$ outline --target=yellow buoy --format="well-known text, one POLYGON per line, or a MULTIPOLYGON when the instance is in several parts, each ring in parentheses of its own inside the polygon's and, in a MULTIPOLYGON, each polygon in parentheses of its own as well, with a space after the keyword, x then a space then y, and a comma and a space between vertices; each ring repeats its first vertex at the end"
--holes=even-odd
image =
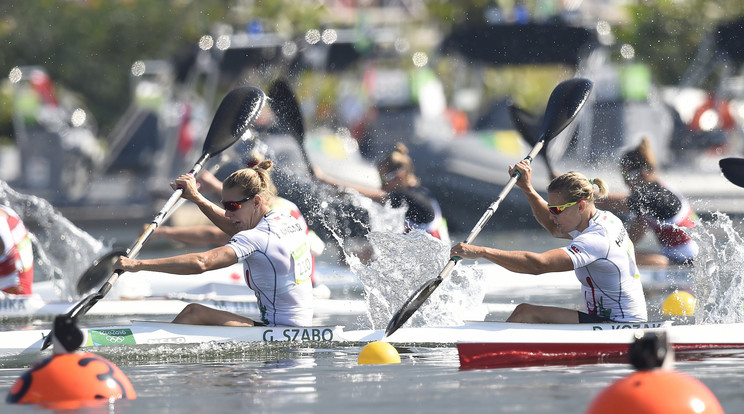
POLYGON ((364 347, 359 354, 358 359, 358 364, 379 364, 400 363, 401 361, 397 350, 390 344, 386 342, 374 341, 364 347))
POLYGON ((690 316, 694 315, 696 300, 690 293, 683 291, 676 291, 668 296, 664 301, 662 305, 661 311, 663 315, 674 316, 690 316))

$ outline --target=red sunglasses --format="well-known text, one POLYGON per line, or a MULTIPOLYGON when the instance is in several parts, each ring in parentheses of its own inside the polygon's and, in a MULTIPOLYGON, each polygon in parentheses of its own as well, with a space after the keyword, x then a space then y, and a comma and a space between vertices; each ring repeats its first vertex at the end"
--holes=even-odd
POLYGON ((233 212, 241 208, 242 208, 242 204, 249 200, 253 198, 253 196, 251 196, 238 201, 222 201, 222 204, 225 210, 233 212))

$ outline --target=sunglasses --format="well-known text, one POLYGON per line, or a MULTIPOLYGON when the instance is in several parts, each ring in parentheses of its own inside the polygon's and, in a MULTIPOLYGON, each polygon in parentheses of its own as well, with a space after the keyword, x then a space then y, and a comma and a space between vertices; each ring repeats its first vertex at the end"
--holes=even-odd
POLYGON ((579 202, 583 200, 588 200, 588 196, 587 198, 583 198, 579 200, 567 203, 560 205, 552 205, 548 204, 547 206, 550 213, 554 215, 558 215, 562 213, 564 210, 575 205, 579 202))
POLYGON ((249 200, 253 198, 253 196, 251 196, 238 201, 222 201, 222 204, 225 210, 233 212, 241 208, 242 208, 242 204, 249 200))
POLYGON ((382 175, 381 176, 381 182, 384 183, 388 182, 396 178, 398 174, 398 170, 394 170, 382 175))

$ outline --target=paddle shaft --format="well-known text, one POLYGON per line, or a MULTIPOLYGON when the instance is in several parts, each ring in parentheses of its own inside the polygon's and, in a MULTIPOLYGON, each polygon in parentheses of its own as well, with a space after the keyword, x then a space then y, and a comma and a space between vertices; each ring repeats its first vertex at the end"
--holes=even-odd
MULTIPOLYGON (((500 193, 496 200, 492 203, 481 217, 469 234, 463 242, 467 244, 471 244, 482 230, 496 211, 502 202, 514 186, 520 177, 519 173, 515 172, 500 193)), ((459 257, 452 257, 440 273, 437 278, 443 280, 448 277, 460 259, 459 257)), ((544 146, 545 141, 541 140, 534 146, 532 150, 524 159, 531 162, 544 146)))
MULTIPOLYGON (((393 317, 387 327, 383 339, 393 333, 409 319, 412 315, 431 295, 446 277, 447 279, 460 259, 460 257, 452 257, 437 277, 424 284, 418 291, 414 293, 397 313, 393 317)), ((515 172, 502 190, 497 198, 488 208, 476 224, 471 232, 464 241, 464 243, 470 244, 485 226, 494 213, 516 183, 520 176, 520 172, 515 172)), ((524 159, 532 162, 534 158, 544 146, 545 140, 543 139, 536 143, 532 150, 524 159)))
MULTIPOLYGON (((592 82, 586 79, 575 78, 561 82, 552 92, 548 102, 543 120, 539 139, 525 159, 531 163, 544 146, 548 142, 564 130, 575 118, 586 102, 592 89, 592 82)), ((392 317, 385 332, 385 337, 391 335, 407 321, 450 273, 460 258, 453 257, 438 276, 421 286, 403 305, 392 317)), ((494 203, 492 203, 466 239, 465 243, 470 244, 483 228, 508 193, 516 183, 520 174, 516 171, 510 179, 494 203)))
MULTIPOLYGON (((178 188, 174 192, 134 244, 127 249, 126 257, 131 258, 136 257, 145 243, 156 229, 169 215, 174 206, 180 205, 179 201, 183 192, 183 188, 178 188)), ((84 315, 101 299, 108 293, 123 272, 123 271, 117 268, 111 275, 105 283, 101 287, 98 292, 91 295, 69 311, 67 315, 71 317, 76 318, 84 315)), ((212 155, 206 151, 188 174, 195 176, 201 171, 204 165, 212 155)))

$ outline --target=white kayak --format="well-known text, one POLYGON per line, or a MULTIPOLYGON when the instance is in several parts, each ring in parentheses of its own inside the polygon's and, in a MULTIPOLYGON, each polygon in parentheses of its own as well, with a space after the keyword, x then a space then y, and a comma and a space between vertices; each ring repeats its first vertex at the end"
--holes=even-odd
MULTIPOLYGON (((82 348, 105 346, 133 346, 167 344, 196 344, 214 342, 263 342, 286 341, 331 341, 338 340, 338 336, 344 328, 331 326, 303 327, 232 327, 178 324, 156 321, 132 321, 130 325, 111 326, 96 328, 82 328, 85 339, 82 348)), ((50 332, 49 328, 29 330, 9 331, 0 332, 0 358, 24 354, 41 352, 41 347, 46 337, 50 332)))
MULTIPOLYGON (((732 350, 744 349, 744 323, 711 325, 674 325, 670 322, 552 325, 546 324, 521 324, 488 321, 484 322, 468 322, 460 326, 402 328, 384 340, 392 343, 405 344, 457 346, 460 350, 461 367, 465 368, 488 367, 484 364, 478 365, 472 361, 485 360, 482 356, 488 353, 500 362, 494 366, 538 364, 573 361, 582 362, 597 362, 624 355, 638 331, 666 331, 674 348, 681 351, 732 350)), ((294 327, 226 327, 177 324, 149 321, 134 321, 128 325, 84 329, 86 347, 109 346, 136 346, 159 344, 198 344, 212 342, 266 342, 289 341, 349 342, 354 343, 383 340, 384 330, 348 330, 340 326, 294 327)), ((0 357, 9 357, 38 352, 45 337, 50 332, 46 330, 0 332, 0 357)))

